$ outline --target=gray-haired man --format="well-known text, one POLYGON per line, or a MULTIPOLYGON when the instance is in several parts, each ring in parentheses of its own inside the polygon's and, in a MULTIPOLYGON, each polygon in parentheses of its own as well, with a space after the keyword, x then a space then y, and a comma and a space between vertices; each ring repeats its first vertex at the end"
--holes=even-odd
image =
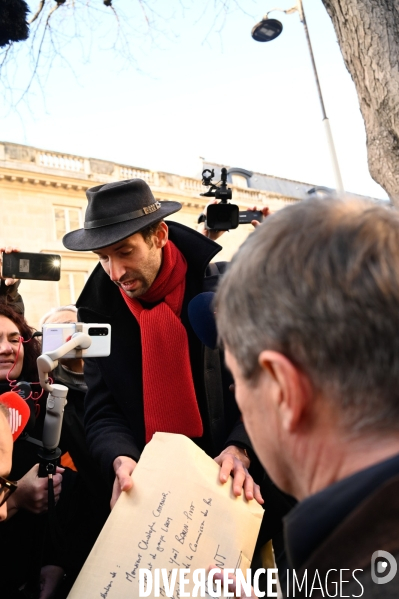
POLYGON ((226 360, 235 380, 236 398, 255 451, 274 482, 284 491, 295 496, 300 502, 286 518, 285 529, 288 557, 295 574, 291 572, 284 592, 289 596, 313 596, 399 597, 399 587, 396 561, 399 556, 399 216, 395 211, 360 201, 330 201, 310 200, 279 211, 256 230, 238 252, 218 291, 216 310, 219 333, 226 350, 226 360))

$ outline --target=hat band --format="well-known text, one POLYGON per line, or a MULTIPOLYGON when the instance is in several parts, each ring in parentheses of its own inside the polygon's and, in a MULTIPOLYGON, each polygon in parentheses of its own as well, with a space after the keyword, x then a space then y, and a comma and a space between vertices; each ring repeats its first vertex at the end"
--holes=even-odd
POLYGON ((84 229, 90 229, 97 228, 113 224, 119 223, 138 218, 142 216, 150 214, 157 211, 161 208, 161 203, 157 201, 149 206, 146 206, 138 210, 107 218, 89 221, 85 221, 84 225, 84 229))

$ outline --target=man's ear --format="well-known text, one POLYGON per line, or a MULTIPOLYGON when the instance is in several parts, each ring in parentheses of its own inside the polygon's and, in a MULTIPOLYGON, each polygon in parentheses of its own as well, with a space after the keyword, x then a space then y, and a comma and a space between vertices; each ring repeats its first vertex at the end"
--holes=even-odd
POLYGON ((307 376, 300 370, 285 356, 278 352, 268 350, 264 350, 260 354, 258 359, 261 369, 271 377, 274 390, 271 395, 272 398, 275 403, 275 407, 283 429, 289 432, 295 431, 302 422, 312 396, 312 386, 307 376))
POLYGON ((168 240, 168 226, 165 222, 161 222, 154 235, 154 242, 157 248, 163 248, 166 244, 168 240))

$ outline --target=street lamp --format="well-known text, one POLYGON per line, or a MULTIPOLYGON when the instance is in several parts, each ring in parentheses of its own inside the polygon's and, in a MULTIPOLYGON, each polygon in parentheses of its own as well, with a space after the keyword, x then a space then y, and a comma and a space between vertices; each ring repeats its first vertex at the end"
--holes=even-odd
POLYGON ((269 19, 266 15, 262 21, 253 27, 251 34, 254 40, 262 42, 267 41, 271 41, 278 37, 282 31, 283 27, 282 23, 275 19, 269 19))
POLYGON ((323 122, 334 173, 336 189, 338 193, 342 193, 344 189, 341 175, 330 126, 329 120, 326 114, 325 107, 317 71, 312 47, 303 7, 302 0, 297 0, 296 5, 286 10, 278 8, 271 9, 263 18, 260 22, 253 27, 251 34, 255 41, 264 42, 271 41, 277 38, 282 31, 283 27, 281 23, 275 19, 269 19, 268 16, 272 11, 279 11, 288 14, 298 12, 300 20, 304 27, 314 73, 320 103, 322 112, 322 118, 323 122))

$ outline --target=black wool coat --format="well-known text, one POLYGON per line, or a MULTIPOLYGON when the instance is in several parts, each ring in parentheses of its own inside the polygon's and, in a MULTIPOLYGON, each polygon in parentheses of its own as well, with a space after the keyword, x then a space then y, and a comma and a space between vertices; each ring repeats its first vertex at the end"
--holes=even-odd
MULTIPOLYGON (((138 460, 145 445, 145 432, 143 408, 142 364, 140 330, 137 322, 127 306, 118 288, 98 264, 86 284, 77 303, 80 321, 88 323, 109 323, 111 327, 111 353, 109 357, 86 359, 84 372, 88 390, 85 400, 85 427, 89 450, 110 482, 115 478, 112 467, 114 459, 121 454, 138 460)), ((169 237, 187 259, 186 287, 181 316, 181 320, 187 331, 189 343, 190 360, 198 404, 204 427, 203 437, 194 441, 213 458, 226 446, 231 444, 250 449, 250 443, 246 433, 232 392, 228 389, 231 379, 222 365, 218 374, 221 387, 209 394, 208 373, 215 370, 213 366, 205 368, 204 364, 208 353, 195 334, 188 320, 187 307, 192 298, 205 290, 210 291, 216 284, 219 276, 203 277, 208 263, 221 249, 219 245, 193 230, 179 223, 169 222, 169 237)), ((179 394, 179 382, 176 380, 176 394, 179 394)))

